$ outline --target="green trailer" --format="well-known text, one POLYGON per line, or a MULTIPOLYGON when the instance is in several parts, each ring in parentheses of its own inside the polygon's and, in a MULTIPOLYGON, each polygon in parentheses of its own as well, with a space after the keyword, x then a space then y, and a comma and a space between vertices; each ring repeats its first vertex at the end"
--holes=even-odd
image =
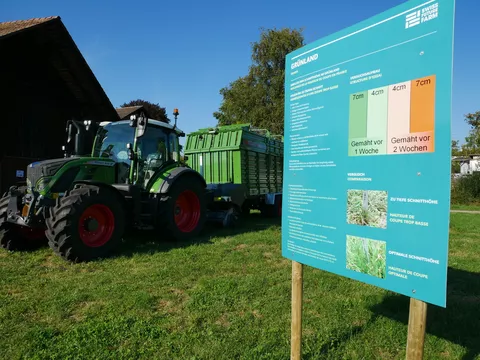
POLYGON ((226 225, 242 213, 249 213, 251 209, 259 209, 264 215, 281 217, 283 175, 283 137, 276 135, 272 135, 268 130, 258 129, 248 124, 240 124, 201 129, 187 135, 185 150, 185 156, 187 165, 201 174, 206 181, 208 188, 213 191, 214 200, 209 213, 209 219, 221 221, 226 225))

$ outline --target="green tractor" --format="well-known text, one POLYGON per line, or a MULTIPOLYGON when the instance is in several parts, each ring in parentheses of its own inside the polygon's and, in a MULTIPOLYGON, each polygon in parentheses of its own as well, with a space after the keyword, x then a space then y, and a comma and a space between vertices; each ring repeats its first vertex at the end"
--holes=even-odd
MULTIPOLYGON (((200 174, 180 162, 179 137, 186 135, 176 127, 178 111, 174 109, 175 125, 149 119, 144 116, 132 116, 130 120, 100 123, 94 131, 88 156, 79 155, 85 129, 76 122, 70 121, 67 131, 70 143, 73 124, 77 129, 75 148, 78 154, 72 155, 66 154, 64 158, 42 161, 30 164, 27 169, 27 183, 23 186, 12 186, 0 200, 0 245, 9 250, 20 250, 45 239, 56 254, 68 261, 77 262, 108 256, 118 245, 127 229, 157 229, 159 239, 167 237, 184 240, 197 236, 205 224, 208 199, 205 180, 200 174)), ((87 120, 83 125, 90 131, 94 124, 87 120)))

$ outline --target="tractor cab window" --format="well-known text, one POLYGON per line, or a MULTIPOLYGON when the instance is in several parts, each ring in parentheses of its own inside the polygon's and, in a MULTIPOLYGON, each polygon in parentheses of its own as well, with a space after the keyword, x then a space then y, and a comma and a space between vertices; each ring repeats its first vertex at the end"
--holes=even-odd
POLYGON ((94 157, 110 158, 118 163, 118 178, 119 182, 125 182, 128 177, 131 163, 130 159, 128 157, 128 153, 127 144, 133 142, 135 129, 129 126, 129 124, 123 123, 110 123, 98 130, 93 153, 94 157))
POLYGON ((137 140, 138 167, 137 182, 147 184, 150 179, 163 164, 170 159, 168 149, 168 135, 160 128, 150 126, 144 135, 137 140))

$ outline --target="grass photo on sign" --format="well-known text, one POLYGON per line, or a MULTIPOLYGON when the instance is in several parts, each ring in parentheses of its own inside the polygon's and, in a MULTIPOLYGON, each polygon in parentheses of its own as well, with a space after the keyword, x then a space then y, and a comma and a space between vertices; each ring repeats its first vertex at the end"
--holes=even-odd
POLYGON ((388 196, 386 191, 364 190, 348 190, 347 197, 347 223, 350 224, 380 228, 387 228, 387 206, 388 196))
POLYGON ((385 278, 386 270, 386 242, 347 235, 346 254, 346 258, 347 268, 351 270, 363 273, 381 278, 385 278))

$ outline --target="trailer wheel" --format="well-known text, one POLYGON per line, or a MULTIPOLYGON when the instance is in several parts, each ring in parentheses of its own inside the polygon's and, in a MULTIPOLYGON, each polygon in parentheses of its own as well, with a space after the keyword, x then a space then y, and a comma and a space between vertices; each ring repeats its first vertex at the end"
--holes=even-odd
POLYGON ((279 201, 275 203, 276 209, 276 216, 282 218, 282 198, 279 198, 279 201))
POLYGON ((197 179, 189 176, 183 176, 174 183, 168 195, 162 199, 162 204, 163 210, 160 215, 164 218, 166 229, 173 238, 179 240, 186 240, 197 236, 203 228, 206 218, 206 208, 205 189, 197 179))
POLYGON ((56 206, 51 209, 49 218, 47 222, 47 236, 49 240, 49 245, 56 254, 69 261, 75 262, 86 261, 110 255, 120 242, 125 231, 125 209, 115 193, 106 187, 80 184, 63 197, 58 199, 56 206))
MULTIPOLYGON (((10 194, 5 194, 0 200, 0 246, 6 250, 13 251, 32 249, 37 245, 44 242, 41 240, 45 239, 45 231, 42 229, 33 229, 12 224, 7 222, 7 211, 10 198, 10 194)), ((18 188, 22 191, 26 191, 26 188, 18 188)))
POLYGON ((261 210, 262 216, 270 218, 281 218, 282 216, 282 201, 280 197, 273 205, 264 205, 261 210))
POLYGON ((246 217, 250 215, 251 211, 250 205, 251 205, 249 200, 245 200, 242 205, 240 213, 242 217, 246 217))
POLYGON ((238 225, 240 218, 240 212, 237 206, 233 205, 226 211, 226 213, 222 223, 223 227, 230 228, 236 227, 238 225))

